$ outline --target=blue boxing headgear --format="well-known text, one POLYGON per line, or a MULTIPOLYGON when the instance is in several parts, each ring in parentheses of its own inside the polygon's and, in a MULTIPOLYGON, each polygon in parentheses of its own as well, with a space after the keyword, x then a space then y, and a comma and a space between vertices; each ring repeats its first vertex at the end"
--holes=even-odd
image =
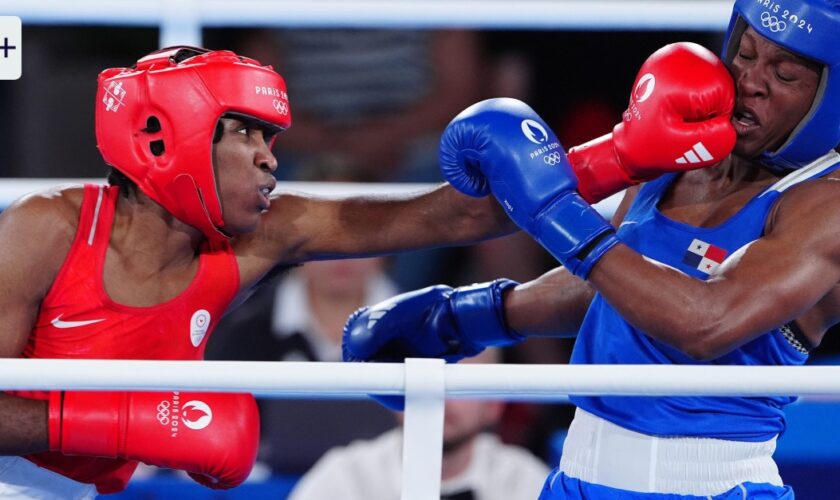
POLYGON ((790 135, 785 143, 775 151, 767 151, 762 154, 762 161, 774 167, 789 169, 799 169, 840 145, 840 0, 736 0, 723 48, 723 59, 729 63, 733 60, 739 45, 741 35, 748 25, 765 38, 792 52, 822 64, 823 68, 820 85, 811 108, 806 116, 790 135))

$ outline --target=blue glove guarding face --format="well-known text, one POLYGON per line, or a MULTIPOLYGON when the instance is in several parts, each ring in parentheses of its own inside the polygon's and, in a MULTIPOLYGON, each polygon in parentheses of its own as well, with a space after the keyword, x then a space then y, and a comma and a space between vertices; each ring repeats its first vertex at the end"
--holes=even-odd
MULTIPOLYGON (((372 306, 359 309, 350 316, 344 328, 342 346, 344 361, 402 362, 406 357, 433 357, 452 362, 480 353, 486 347, 512 344, 524 338, 506 327, 503 309, 503 291, 518 284, 505 278, 492 282, 453 289, 447 286, 439 285, 402 294, 372 306)), ((388 408, 401 410, 404 405, 404 397, 373 396, 388 408)))

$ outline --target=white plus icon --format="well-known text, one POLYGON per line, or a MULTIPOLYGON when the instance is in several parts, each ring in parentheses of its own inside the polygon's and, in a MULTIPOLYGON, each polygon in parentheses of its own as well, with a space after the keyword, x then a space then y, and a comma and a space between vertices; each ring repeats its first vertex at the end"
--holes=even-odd
POLYGON ((4 42, 2 46, 0 46, 0 47, 4 52, 4 58, 8 58, 9 56, 9 50, 12 50, 17 48, 17 47, 13 45, 9 45, 9 39, 6 37, 4 37, 4 42))
POLYGON ((15 16, 0 16, 0 56, 0 80, 15 80, 21 78, 22 66, 22 30, 20 17, 15 16))

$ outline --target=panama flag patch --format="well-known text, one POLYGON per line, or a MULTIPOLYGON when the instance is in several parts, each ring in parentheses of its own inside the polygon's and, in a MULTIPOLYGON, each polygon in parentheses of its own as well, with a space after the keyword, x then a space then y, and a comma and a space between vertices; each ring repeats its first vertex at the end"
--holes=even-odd
POLYGON ((688 266, 693 267, 707 275, 713 273, 724 260, 727 254, 726 250, 698 239, 694 239, 683 257, 682 262, 688 266))

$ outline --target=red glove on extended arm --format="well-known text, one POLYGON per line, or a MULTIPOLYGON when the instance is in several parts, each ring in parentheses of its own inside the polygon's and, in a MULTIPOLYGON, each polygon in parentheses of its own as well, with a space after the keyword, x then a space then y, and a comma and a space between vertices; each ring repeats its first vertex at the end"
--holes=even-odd
POLYGON ((248 476, 255 461, 259 438, 259 415, 254 397, 249 394, 170 392, 157 393, 139 392, 52 392, 49 405, 49 430, 50 450, 69 455, 82 455, 137 460, 151 465, 187 471, 195 481, 212 488, 232 488, 243 482, 248 476))
POLYGON ((710 166, 723 160, 735 146, 736 134, 730 120, 735 98, 734 82, 724 64, 712 52, 695 43, 681 42, 668 45, 654 52, 645 62, 638 73, 628 109, 624 113, 622 122, 615 126, 612 133, 571 149, 567 155, 579 180, 578 190, 586 201, 593 203, 630 186, 646 181, 668 172, 690 170, 710 166))

